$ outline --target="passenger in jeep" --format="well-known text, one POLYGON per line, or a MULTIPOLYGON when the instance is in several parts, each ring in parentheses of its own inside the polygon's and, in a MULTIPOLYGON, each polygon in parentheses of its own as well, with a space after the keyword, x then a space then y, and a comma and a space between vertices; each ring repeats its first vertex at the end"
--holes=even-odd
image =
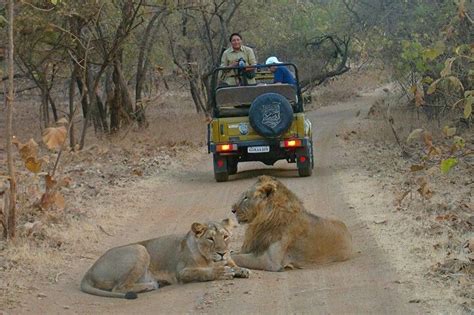
POLYGON ((230 35, 229 39, 231 46, 223 52, 221 59, 221 67, 238 67, 237 69, 224 72, 221 79, 228 85, 241 85, 256 84, 255 78, 255 69, 251 68, 249 69, 245 66, 254 65, 257 63, 253 49, 242 44, 242 36, 238 33, 234 33, 230 35))
POLYGON ((296 81, 293 75, 286 66, 279 66, 277 65, 282 63, 275 56, 271 56, 266 60, 265 64, 268 65, 276 65, 274 66, 269 67, 270 71, 274 74, 274 83, 282 83, 291 84, 295 86, 296 88, 296 81))

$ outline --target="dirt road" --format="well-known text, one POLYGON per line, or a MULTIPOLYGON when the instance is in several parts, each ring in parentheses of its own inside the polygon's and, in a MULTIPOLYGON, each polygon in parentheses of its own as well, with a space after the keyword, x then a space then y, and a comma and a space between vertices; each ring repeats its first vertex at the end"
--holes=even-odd
MULTIPOLYGON (((211 170, 211 159, 204 151, 198 154, 186 172, 182 170, 145 180, 131 187, 125 188, 103 197, 98 203, 105 211, 121 213, 129 208, 132 215, 123 219, 123 224, 115 229, 112 236, 105 238, 100 250, 88 253, 77 253, 77 262, 59 276, 57 284, 46 286, 33 296, 25 297, 22 307, 11 313, 50 314, 164 314, 201 313, 217 314, 411 314, 424 312, 419 304, 409 303, 410 299, 398 290, 396 270, 391 265, 390 260, 369 233, 367 226, 345 202, 345 184, 341 179, 344 168, 339 160, 342 153, 338 148, 336 135, 347 120, 353 119, 358 111, 366 111, 378 94, 373 93, 334 107, 327 107, 310 113, 314 131, 316 165, 312 178, 298 178, 294 165, 279 162, 273 169, 255 163, 239 165, 239 172, 226 183, 214 183, 211 170), (138 299, 133 301, 97 297, 79 292, 79 283, 83 274, 98 256, 108 247, 153 237, 164 234, 185 232, 193 222, 231 217, 230 207, 241 192, 254 182, 258 174, 268 174, 278 178, 292 189, 304 202, 308 210, 322 216, 336 216, 345 221, 352 233, 355 246, 354 257, 349 261, 305 269, 277 273, 253 271, 250 279, 240 279, 170 286, 157 291, 140 295, 138 299)), ((243 236, 243 227, 239 227, 234 234, 234 247, 238 248, 243 236)))

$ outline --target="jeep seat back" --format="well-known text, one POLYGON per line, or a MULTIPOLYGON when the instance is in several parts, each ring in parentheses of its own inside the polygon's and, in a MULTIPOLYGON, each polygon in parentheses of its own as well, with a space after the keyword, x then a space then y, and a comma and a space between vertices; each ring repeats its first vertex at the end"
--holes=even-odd
POLYGON ((216 92, 216 103, 217 107, 229 107, 243 105, 250 105, 254 99, 263 94, 270 93, 276 93, 284 96, 293 106, 297 101, 297 96, 296 89, 293 85, 287 84, 270 84, 266 85, 242 86, 219 88, 216 92))

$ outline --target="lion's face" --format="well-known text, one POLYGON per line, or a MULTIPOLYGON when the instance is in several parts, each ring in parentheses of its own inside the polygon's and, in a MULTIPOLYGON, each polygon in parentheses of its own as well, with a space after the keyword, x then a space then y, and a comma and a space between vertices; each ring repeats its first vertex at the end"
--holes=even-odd
POLYGON ((236 216, 239 223, 248 223, 252 222, 257 215, 259 210, 267 204, 269 196, 276 190, 278 183, 274 178, 267 176, 260 176, 258 181, 242 194, 236 203, 232 207, 232 211, 236 216))
POLYGON ((259 201, 254 197, 255 191, 255 185, 243 193, 241 195, 236 203, 232 207, 232 211, 235 215, 237 220, 239 224, 247 223, 251 222, 256 215, 256 209, 258 205, 259 201))
POLYGON ((216 262, 219 261, 226 260, 230 257, 229 242, 230 244, 231 231, 235 224, 230 219, 226 219, 221 222, 210 222, 205 224, 197 223, 193 223, 191 229, 196 239, 197 246, 199 251, 207 260, 216 262))

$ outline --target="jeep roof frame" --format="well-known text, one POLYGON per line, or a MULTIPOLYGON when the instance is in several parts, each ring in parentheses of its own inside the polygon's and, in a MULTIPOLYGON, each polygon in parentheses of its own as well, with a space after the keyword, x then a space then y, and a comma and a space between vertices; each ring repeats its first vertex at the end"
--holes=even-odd
MULTIPOLYGON (((211 101, 212 113, 213 117, 219 117, 219 111, 216 98, 216 93, 219 89, 226 88, 239 88, 243 86, 218 86, 217 84, 219 81, 218 76, 221 71, 239 69, 239 67, 218 67, 213 70, 211 81, 211 101)), ((304 110, 303 97, 302 99, 301 88, 299 82, 298 69, 294 63, 279 63, 278 66, 290 66, 294 70, 293 72, 295 76, 296 84, 296 94, 297 98, 296 101, 295 112, 303 112, 304 110)), ((256 64, 258 65, 246 66, 246 68, 252 68, 257 70, 270 68, 271 66, 275 66, 275 64, 268 65, 264 65, 256 64)), ((260 86, 256 84, 254 85, 243 85, 246 86, 253 86, 257 87, 260 86)), ((268 85, 272 85, 274 83, 269 83, 268 85)))

